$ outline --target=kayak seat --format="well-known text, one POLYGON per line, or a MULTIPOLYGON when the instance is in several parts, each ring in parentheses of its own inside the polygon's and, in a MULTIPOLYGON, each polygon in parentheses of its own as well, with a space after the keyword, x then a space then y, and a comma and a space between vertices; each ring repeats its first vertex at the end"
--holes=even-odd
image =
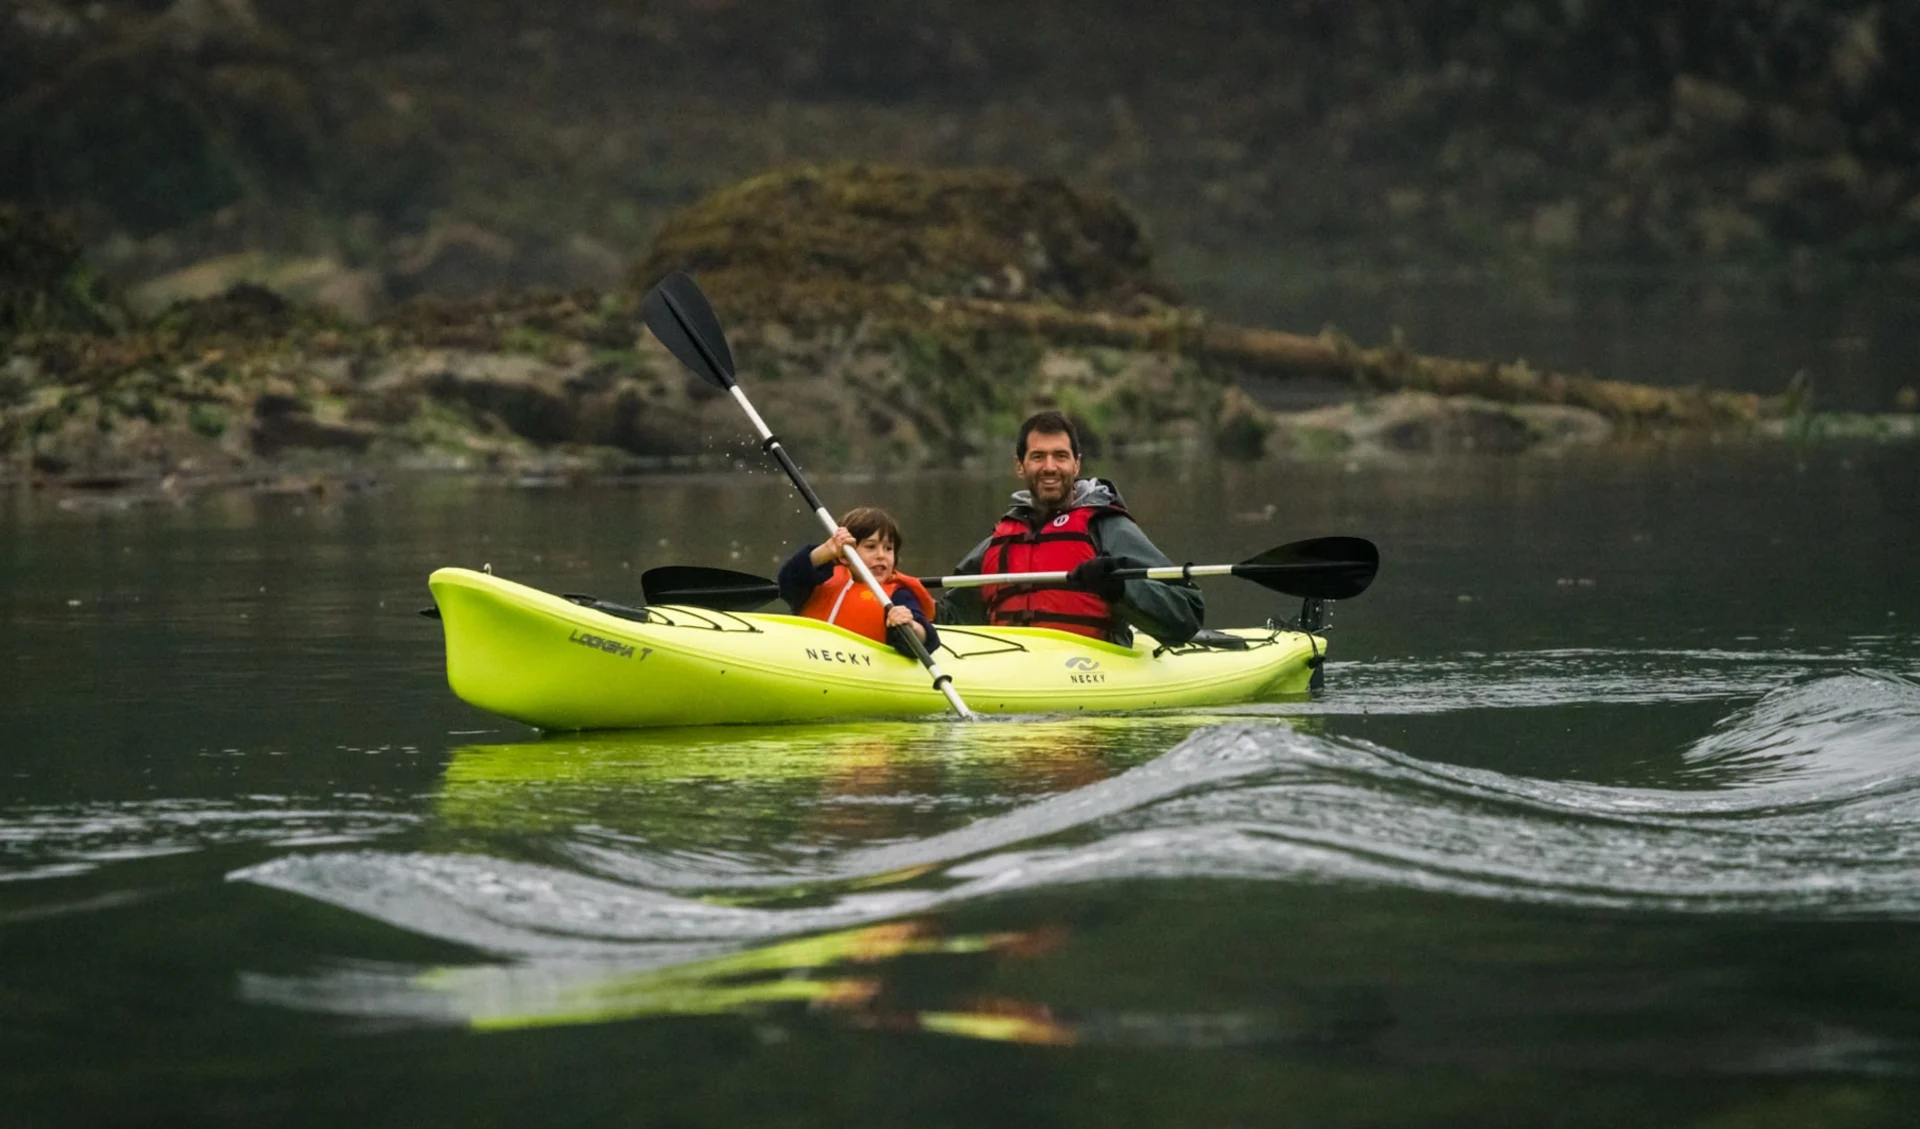
POLYGON ((572 593, 563 593, 563 598, 574 604, 590 608, 619 618, 641 623, 652 623, 652 617, 644 607, 634 607, 600 599, 591 595, 572 593))
POLYGON ((1251 641, 1243 637, 1212 629, 1202 628, 1187 642, 1174 646, 1162 646, 1156 650, 1156 654, 1172 651, 1176 653, 1189 653, 1196 650, 1231 651, 1244 651, 1250 649, 1251 641))
POLYGON ((1187 644, 1213 650, 1242 651, 1249 649, 1249 639, 1213 629, 1202 628, 1187 644))

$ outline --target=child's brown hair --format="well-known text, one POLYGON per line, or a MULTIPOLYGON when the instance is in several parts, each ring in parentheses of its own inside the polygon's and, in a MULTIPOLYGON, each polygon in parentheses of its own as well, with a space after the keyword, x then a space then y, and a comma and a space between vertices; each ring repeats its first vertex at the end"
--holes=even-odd
POLYGON ((840 520, 840 525, 848 530, 857 543, 877 534, 898 553, 902 549, 903 541, 898 524, 888 512, 877 507, 863 506, 848 511, 840 520))

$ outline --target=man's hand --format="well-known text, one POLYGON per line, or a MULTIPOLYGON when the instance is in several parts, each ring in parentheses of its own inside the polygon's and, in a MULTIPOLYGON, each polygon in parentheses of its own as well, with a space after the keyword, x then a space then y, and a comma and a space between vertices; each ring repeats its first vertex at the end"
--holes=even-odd
POLYGON ((1112 575, 1120 566, 1118 559, 1110 556, 1097 556, 1080 564, 1068 573, 1068 587, 1093 594, 1110 603, 1119 602, 1125 596, 1125 581, 1112 575))

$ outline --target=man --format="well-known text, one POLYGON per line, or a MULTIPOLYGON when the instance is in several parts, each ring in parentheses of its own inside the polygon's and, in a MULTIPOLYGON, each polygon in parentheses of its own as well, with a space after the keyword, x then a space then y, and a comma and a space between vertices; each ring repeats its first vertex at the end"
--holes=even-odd
POLYGON ((940 609, 939 622, 1048 627, 1129 645, 1135 627, 1164 644, 1184 644, 1200 630, 1204 614, 1203 596, 1191 583, 1117 579, 1115 569, 1172 565, 1129 516, 1114 485, 1105 479, 1080 479, 1081 451, 1076 429, 1062 413, 1044 410, 1023 421, 1016 443, 1015 473, 1028 487, 1013 494, 1013 505, 988 537, 967 554, 954 571, 963 574, 1071 572, 1068 588, 1003 585, 953 590, 940 609))

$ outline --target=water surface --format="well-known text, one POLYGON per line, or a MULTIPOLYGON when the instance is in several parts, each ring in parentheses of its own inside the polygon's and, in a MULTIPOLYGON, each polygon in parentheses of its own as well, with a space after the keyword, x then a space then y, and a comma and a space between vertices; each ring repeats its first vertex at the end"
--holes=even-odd
MULTIPOLYGON (((480 565, 542 587, 634 600, 644 567, 698 562, 767 573, 811 528, 780 478, 747 472, 557 490, 439 478, 349 494, 226 495, 133 509, 34 493, 5 498, 0 829, 0 1124, 704 1124, 1903 1125, 1920 1093, 1920 859, 1919 458, 1899 448, 1646 448, 1559 459, 1257 466, 1169 461, 1106 466, 1159 543, 1177 558, 1229 562, 1298 536, 1370 536, 1384 555, 1375 589, 1335 610, 1328 692, 1314 701, 1133 718, 1042 717, 545 736, 469 709, 447 693, 424 579, 439 564, 480 565)), ((906 522, 905 568, 936 574, 988 527, 1011 478, 958 473, 818 480, 830 504, 883 503, 906 522)), ((1295 609, 1255 586, 1225 579, 1209 584, 1210 623, 1254 624, 1295 609)))

